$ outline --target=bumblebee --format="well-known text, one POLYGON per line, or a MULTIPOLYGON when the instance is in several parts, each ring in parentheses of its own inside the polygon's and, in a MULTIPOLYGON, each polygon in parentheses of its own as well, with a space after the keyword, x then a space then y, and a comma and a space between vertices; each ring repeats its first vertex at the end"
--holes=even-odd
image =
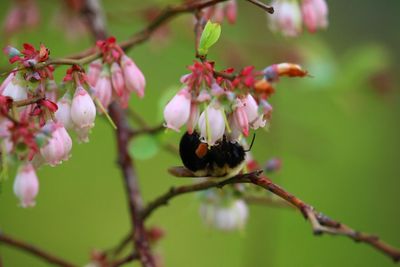
POLYGON ((239 173, 243 168, 245 164, 245 153, 249 150, 245 150, 241 144, 235 141, 231 141, 224 135, 222 139, 212 146, 210 146, 206 143, 202 142, 198 133, 195 130, 192 134, 186 133, 182 136, 179 147, 179 151, 182 162, 185 167, 192 172, 194 176, 203 177, 210 177, 229 178, 239 173))

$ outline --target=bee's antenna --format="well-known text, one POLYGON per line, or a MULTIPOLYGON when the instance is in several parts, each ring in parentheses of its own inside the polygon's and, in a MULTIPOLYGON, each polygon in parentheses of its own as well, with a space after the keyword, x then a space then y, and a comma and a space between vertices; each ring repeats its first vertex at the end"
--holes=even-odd
POLYGON ((244 150, 244 152, 250 152, 254 143, 256 135, 254 132, 253 136, 250 146, 247 150, 244 150))

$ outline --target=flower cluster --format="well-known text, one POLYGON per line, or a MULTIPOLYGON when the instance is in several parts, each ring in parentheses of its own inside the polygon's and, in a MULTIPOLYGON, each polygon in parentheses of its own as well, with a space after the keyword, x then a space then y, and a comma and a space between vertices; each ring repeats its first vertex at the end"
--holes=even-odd
POLYGON ((236 0, 228 0, 230 1, 219 3, 217 4, 204 9, 204 12, 203 17, 206 21, 210 20, 212 21, 220 24, 224 21, 225 17, 230 24, 234 24, 236 22, 237 12, 237 5, 236 0))
POLYGON ((106 40, 97 42, 97 46, 102 54, 102 59, 95 60, 89 65, 88 76, 88 81, 91 86, 93 86, 94 95, 98 98, 104 107, 108 107, 112 100, 117 100, 125 109, 128 105, 130 96, 133 91, 141 98, 144 96, 145 83, 146 84, 144 75, 131 58, 128 57, 118 45, 114 37, 111 37, 106 40))
POLYGON ((325 0, 301 0, 301 4, 299 4, 298 0, 274 0, 271 5, 275 8, 275 13, 268 16, 270 24, 270 28, 274 31, 280 31, 283 35, 292 37, 299 35, 302 31, 302 24, 304 23, 305 27, 312 33, 320 29, 326 28, 328 25, 328 7, 325 0))
POLYGON ((18 64, 0 86, 0 138, 1 154, 7 155, 7 162, 13 161, 21 161, 20 167, 14 183, 15 194, 21 199, 21 206, 26 207, 33 206, 35 197, 38 191, 38 181, 35 173, 36 169, 45 164, 55 166, 69 159, 72 146, 71 132, 75 132, 78 142, 89 142, 89 133, 94 126, 96 115, 96 105, 103 114, 113 100, 119 101, 122 106, 127 106, 131 92, 136 92, 141 98, 144 93, 145 80, 143 75, 130 58, 125 55, 115 42, 114 37, 104 41, 97 42, 97 47, 102 52, 103 58, 91 63, 88 76, 82 67, 73 64, 69 69, 61 84, 57 85, 53 77, 54 66, 49 63, 49 50, 42 44, 38 50, 29 44, 24 44, 22 52, 12 47, 7 47, 4 51, 9 57, 9 62, 18 64))
POLYGON ((228 69, 222 72, 215 71, 213 63, 208 61, 194 63, 189 67, 190 73, 182 77, 181 81, 185 86, 174 96, 166 106, 164 110, 165 126, 176 131, 186 124, 188 132, 192 133, 198 127, 202 140, 212 146, 224 136, 233 141, 237 140, 242 136, 248 136, 250 129, 257 129, 266 126, 271 116, 272 107, 267 100, 275 90, 272 85, 281 76, 295 76, 302 77, 308 74, 300 66, 288 63, 283 63, 270 66, 261 71, 257 71, 251 66, 245 68, 235 75, 233 69, 228 69))

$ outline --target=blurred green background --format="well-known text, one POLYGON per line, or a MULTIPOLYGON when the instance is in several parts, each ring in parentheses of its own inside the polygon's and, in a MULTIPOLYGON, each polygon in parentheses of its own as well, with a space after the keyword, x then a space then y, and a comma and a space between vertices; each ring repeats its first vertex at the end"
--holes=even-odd
MULTIPOLYGON (((209 55, 219 67, 253 65, 260 69, 274 63, 288 61, 301 62, 314 77, 302 79, 282 79, 271 101, 274 107, 272 123, 269 132, 258 131, 253 153, 261 163, 275 155, 283 160, 283 169, 272 177, 277 183, 333 218, 340 220, 357 229, 377 234, 393 245, 400 247, 400 176, 400 144, 399 137, 400 93, 398 83, 400 49, 400 1, 328 1, 330 13, 328 30, 312 35, 307 33, 296 39, 286 39, 270 32, 266 23, 266 15, 259 9, 240 0, 238 19, 236 26, 223 25, 221 39, 209 55)), ((0 229, 6 233, 33 243, 83 266, 89 261, 91 250, 108 248, 120 241, 130 228, 125 194, 119 170, 116 165, 115 141, 112 129, 104 119, 98 118, 88 144, 82 145, 74 143, 73 154, 70 160, 55 168, 45 167, 39 170, 40 190, 35 209, 21 209, 12 190, 14 171, 2 187, 0 197, 0 229)), ((357 244, 342 237, 313 236, 309 225, 298 212, 252 205, 247 226, 242 232, 224 233, 205 227, 201 222, 198 213, 199 202, 195 195, 187 195, 173 200, 168 207, 159 209, 146 224, 162 227, 167 233, 155 249, 164 258, 165 266, 215 267, 220 266, 238 267, 259 266, 285 267, 289 266, 326 267, 349 266, 394 266, 390 259, 364 244, 357 244)), ((194 51, 191 16, 185 15, 170 23, 170 35, 165 41, 153 40, 135 48, 129 52, 147 77, 146 97, 142 100, 133 99, 130 107, 143 116, 151 126, 161 123, 159 96, 179 84, 179 79, 193 59, 194 51)), ((59 9, 59 1, 40 0, 42 19, 39 29, 19 34, 11 42, 19 48, 24 41, 37 45, 42 42, 51 49, 52 57, 58 57, 82 50, 92 45, 89 37, 79 38, 76 42, 65 40, 64 29, 54 23, 54 11, 59 9)), ((149 201, 173 185, 189 183, 172 177, 165 171, 169 166, 181 164, 179 158, 161 150, 152 159, 135 161, 145 202, 149 201)), ((152 4, 163 6, 170 1, 119 1, 103 0, 107 12, 109 31, 120 40, 124 40, 146 24, 139 12, 152 4)), ((5 267, 48 266, 43 261, 10 247, 0 245, 0 253, 5 267)), ((158 137, 157 142, 177 143, 181 134, 169 133, 158 137)), ((4 18, 11 1, 0 1, 0 19, 4 18)), ((57 71, 58 79, 63 76, 63 71, 57 71)), ((7 66, 3 56, 0 66, 7 66)))

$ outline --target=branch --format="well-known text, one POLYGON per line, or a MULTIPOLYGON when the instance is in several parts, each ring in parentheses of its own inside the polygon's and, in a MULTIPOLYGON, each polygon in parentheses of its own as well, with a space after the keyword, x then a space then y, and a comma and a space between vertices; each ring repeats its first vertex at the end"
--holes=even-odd
POLYGON ((142 215, 144 219, 148 218, 155 210, 162 206, 167 204, 173 198, 180 195, 204 190, 212 188, 221 188, 226 185, 230 184, 245 183, 250 183, 261 187, 269 191, 278 196, 298 209, 311 224, 315 235, 319 235, 323 233, 346 236, 357 242, 362 242, 370 245, 384 254, 390 257, 396 262, 400 261, 400 250, 389 245, 381 240, 376 236, 354 230, 348 226, 332 219, 315 210, 311 205, 307 204, 300 199, 288 192, 278 185, 274 184, 267 176, 260 176, 262 171, 257 171, 251 173, 238 175, 221 182, 217 182, 210 179, 205 182, 172 188, 170 190, 149 203, 148 205, 143 211, 142 215))
POLYGON ((44 260, 52 264, 64 267, 74 267, 77 266, 71 263, 70 263, 65 260, 55 256, 37 247, 20 240, 18 240, 10 236, 0 232, 0 242, 1 242, 10 246, 23 250, 44 260))
POLYGON ((271 6, 265 4, 257 0, 247 0, 248 2, 253 4, 261 8, 267 12, 271 14, 275 13, 274 12, 274 8, 271 6))
MULTIPOLYGON (((141 263, 145 267, 156 267, 154 258, 153 258, 146 233, 144 223, 140 215, 143 205, 139 187, 138 180, 133 163, 128 151, 128 144, 132 136, 132 130, 127 122, 126 115, 119 105, 112 103, 109 108, 109 113, 112 119, 115 123, 117 127, 116 135, 118 152, 118 162, 121 168, 123 174, 130 213, 130 218, 133 230, 131 235, 131 239, 141 263)), ((104 17, 102 17, 102 13, 101 6, 98 0, 86 0, 83 13, 92 32, 96 39, 105 39, 107 35, 105 28, 104 17)))

